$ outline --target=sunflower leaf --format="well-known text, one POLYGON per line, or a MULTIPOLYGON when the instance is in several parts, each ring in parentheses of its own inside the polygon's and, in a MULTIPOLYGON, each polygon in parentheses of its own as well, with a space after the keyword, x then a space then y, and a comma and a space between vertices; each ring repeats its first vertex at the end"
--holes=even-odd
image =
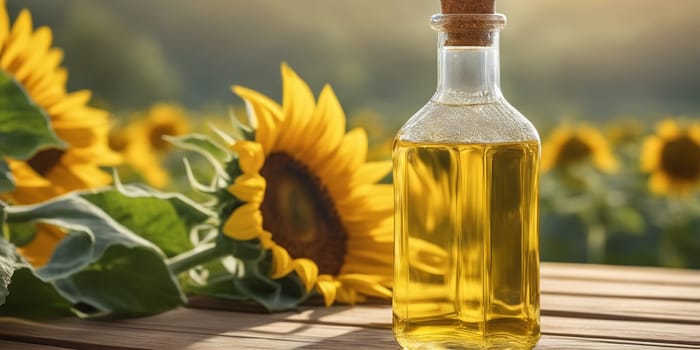
POLYGON ((60 279, 54 282, 57 288, 75 304, 82 304, 89 307, 75 311, 81 316, 85 317, 115 314, 127 316, 135 316, 163 312, 183 304, 185 299, 175 279, 171 276, 167 265, 163 263, 163 259, 146 247, 137 247, 131 248, 121 245, 112 245, 105 252, 99 260, 69 278, 60 279))
POLYGON ((14 272, 17 268, 20 260, 15 250, 15 247, 3 238, 0 236, 0 305, 4 304, 7 296, 9 293, 8 288, 12 279, 14 272))
POLYGON ((255 140, 255 130, 251 127, 245 124, 240 120, 236 114, 234 109, 230 107, 229 113, 229 117, 232 125, 234 129, 234 134, 233 132, 234 137, 240 140, 248 140, 250 141, 255 140))
POLYGON ((28 206, 15 206, 6 208, 8 224, 44 223, 60 227, 68 232, 55 249, 47 264, 34 272, 42 281, 52 283, 62 295, 72 303, 81 306, 74 311, 82 316, 100 316, 110 314, 134 316, 161 312, 182 304, 185 300, 176 278, 167 267, 165 255, 157 246, 132 232, 87 200, 77 195, 69 195, 36 205, 28 206))
POLYGON ((193 151, 201 155, 212 166, 217 177, 228 180, 229 176, 226 172, 222 165, 231 160, 231 154, 222 147, 218 145, 204 135, 198 135, 187 135, 182 137, 164 136, 164 139, 182 149, 193 151))
POLYGON ((17 269, 12 277, 12 282, 9 287, 9 294, 4 305, 0 309, 0 316, 9 316, 26 318, 41 319, 70 315, 72 304, 58 293, 55 287, 50 283, 44 282, 35 276, 29 267, 17 269))
POLYGON ((164 193, 151 189, 127 185, 104 189, 97 192, 84 192, 79 195, 99 207, 116 221, 157 246, 169 257, 190 250, 194 247, 189 239, 191 231, 200 225, 211 219, 215 214, 180 194, 170 193, 164 193))
POLYGON ((303 284, 296 275, 290 274, 280 279, 276 280, 271 279, 267 273, 268 269, 263 268, 258 264, 246 264, 245 274, 243 278, 234 280, 234 285, 245 295, 259 303, 269 311, 284 311, 292 309, 296 307, 310 296, 306 291, 303 284))
POLYGON ((244 263, 244 270, 243 277, 232 280, 236 291, 259 303, 269 311, 284 311, 294 308, 310 296, 306 291, 303 284, 295 274, 290 274, 280 279, 275 280, 269 277, 271 254, 262 248, 259 242, 250 241, 244 242, 236 241, 234 255, 244 263))
POLYGON ((8 74, 0 69, 0 157, 9 157, 23 160, 29 158, 39 150, 54 147, 61 148, 65 145, 56 135, 52 129, 48 117, 43 109, 36 105, 27 95, 21 86, 8 74))
POLYGON ((15 183, 14 178, 8 164, 5 160, 0 158, 0 193, 4 193, 12 191, 15 189, 15 183))
POLYGON ((205 156, 210 156, 222 163, 228 162, 231 158, 231 154, 223 147, 215 142, 207 136, 202 134, 188 134, 190 135, 178 136, 173 136, 165 135, 164 137, 167 141, 180 148, 197 152, 205 156))

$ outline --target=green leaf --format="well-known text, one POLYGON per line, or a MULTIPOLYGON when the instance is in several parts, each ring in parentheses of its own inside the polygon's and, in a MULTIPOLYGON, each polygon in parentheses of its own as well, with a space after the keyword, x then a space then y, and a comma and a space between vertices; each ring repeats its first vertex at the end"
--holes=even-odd
POLYGON ((54 283, 60 294, 73 302, 88 305, 94 312, 84 312, 80 315, 140 315, 160 312, 168 308, 173 308, 185 301, 176 278, 169 271, 162 251, 149 241, 133 233, 90 202, 76 195, 60 197, 34 206, 16 206, 6 208, 7 220, 9 225, 40 222, 58 226, 68 231, 68 235, 59 243, 47 264, 34 272, 42 281, 54 283), (95 289, 102 287, 94 284, 104 284, 110 288, 95 289), (109 282, 97 275, 108 276, 109 282), (150 291, 155 287, 158 291, 150 291))
POLYGON ((193 151, 204 157, 213 168, 217 178, 228 179, 229 177, 222 165, 229 161, 233 156, 223 147, 218 145, 206 135, 193 134, 177 137, 164 135, 164 139, 172 143, 182 149, 193 151))
POLYGON ((310 296, 306 291, 299 278, 294 274, 290 274, 280 279, 276 280, 271 279, 267 274, 267 269, 263 272, 260 265, 255 264, 245 264, 246 268, 244 278, 233 280, 235 287, 243 293, 262 305, 269 311, 282 311, 289 310, 296 307, 310 296))
POLYGON ((55 288, 51 283, 43 282, 33 274, 31 268, 25 267, 16 270, 12 278, 12 282, 9 287, 9 295, 6 300, 6 304, 0 307, 0 315, 37 319, 43 319, 61 316, 67 316, 71 314, 72 304, 58 293, 55 288))
POLYGON ((4 71, 0 70, 0 157, 9 157, 22 160, 30 158, 33 154, 39 150, 52 147, 60 148, 64 147, 64 143, 58 138, 50 126, 49 119, 45 112, 30 99, 20 85, 4 71))
POLYGON ((210 220, 215 214, 180 194, 164 193, 150 189, 133 186, 121 186, 117 189, 109 188, 96 192, 84 192, 79 195, 99 207, 116 221, 125 226, 133 232, 159 247, 168 257, 193 249, 190 239, 190 232, 210 220))
POLYGON ((0 236, 0 305, 4 304, 7 296, 9 293, 8 289, 14 272, 17 267, 19 259, 15 251, 15 247, 0 236))
POLYGON ((30 224, 16 223, 8 227, 8 241, 18 247, 22 247, 28 244, 33 240, 36 235, 37 231, 36 225, 30 224))
POLYGON ((206 135, 200 134, 188 134, 190 135, 176 136, 171 136, 167 135, 163 137, 171 143, 180 148, 197 152, 207 157, 211 156, 214 159, 222 163, 228 162, 231 158, 231 155, 226 148, 218 144, 206 135))
POLYGON ((168 268, 161 258, 146 247, 127 248, 121 245, 114 245, 109 247, 99 260, 69 278, 57 280, 54 285, 74 304, 86 304, 93 308, 90 312, 82 311, 80 316, 101 316, 111 314, 127 316, 136 316, 167 311, 184 303, 184 299, 177 284, 173 280, 159 277, 171 275, 168 268))
POLYGON ((604 214, 611 228, 625 233, 636 234, 640 234, 644 232, 645 226, 644 218, 642 216, 638 211, 628 207, 614 207, 616 208, 611 208, 605 211, 604 214))
POLYGON ((0 158, 0 193, 4 193, 12 191, 15 189, 15 184, 14 177, 9 167, 8 163, 4 159, 0 158))

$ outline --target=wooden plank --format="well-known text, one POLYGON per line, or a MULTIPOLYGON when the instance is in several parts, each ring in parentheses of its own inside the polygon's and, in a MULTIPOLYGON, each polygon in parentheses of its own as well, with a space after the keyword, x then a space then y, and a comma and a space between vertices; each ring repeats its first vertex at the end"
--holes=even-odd
POLYGON ((674 324, 659 322, 623 321, 613 320, 585 319, 564 317, 542 316, 542 333, 548 335, 583 337, 624 341, 635 341, 651 343, 664 343, 700 347, 700 325, 674 324))
MULTIPOLYGON (((119 325, 125 327, 157 329, 179 332, 189 329, 201 332, 215 332, 212 334, 220 334, 230 327, 233 321, 241 318, 242 322, 239 326, 244 328, 246 324, 264 325, 271 320, 309 324, 386 329, 391 329, 391 309, 386 306, 355 306, 357 307, 311 308, 298 313, 288 313, 271 315, 259 314, 246 314, 231 312, 180 309, 163 315, 139 319, 122 321, 119 325)), ((655 342, 662 342, 669 338, 684 344, 700 345, 700 324, 667 323, 661 320, 613 319, 606 317, 588 319, 556 316, 545 314, 542 318, 544 334, 595 337, 618 339, 621 334, 626 334, 625 339, 634 339, 655 342), (626 328, 632 328, 627 333, 626 328)))
MULTIPOLYGON (((254 337, 260 333, 281 335, 280 340, 303 342, 309 339, 316 339, 318 335, 327 336, 335 332, 355 332, 361 329, 375 329, 381 331, 389 331, 391 324, 391 312, 389 307, 381 306, 359 306, 354 308, 313 308, 297 313, 288 313, 268 315, 217 311, 180 309, 165 314, 144 318, 127 320, 113 323, 65 319, 54 325, 69 328, 101 327, 116 328, 137 333, 143 330, 169 332, 176 334, 225 335, 235 337, 254 337), (313 332, 305 332, 310 328, 314 328, 313 332), (340 331, 332 327, 341 327, 340 331)), ((545 315, 542 318, 544 334, 552 335, 632 341, 637 341, 700 346, 700 328, 697 324, 665 323, 661 321, 650 321, 603 319, 587 319, 545 315)), ((0 330, 0 334, 6 334, 4 330, 0 330)))
POLYGON ((541 281, 541 289, 543 294, 576 295, 634 298, 641 299, 686 301, 695 302, 700 302, 700 287, 677 285, 668 285, 630 282, 628 283, 618 283, 605 281, 583 280, 565 280, 559 279, 543 278, 541 281))
POLYGON ((655 267, 641 267, 583 264, 574 264, 545 262, 541 264, 541 278, 571 279, 580 279, 600 281, 609 281, 619 283, 630 282, 673 285, 683 285, 700 287, 700 270, 690 270, 655 267))
POLYGON ((582 318, 647 321, 660 321, 666 323, 680 323, 700 325, 700 302, 693 302, 669 300, 658 300, 593 296, 565 295, 547 294, 542 296, 542 315, 563 316, 582 318))
MULTIPOLYGON (((50 324, 34 323, 9 319, 0 319, 0 338, 4 334, 10 333, 15 337, 19 337, 44 344, 51 344, 78 349, 113 350, 156 349, 180 349, 203 350, 236 349, 347 349, 360 347, 364 349, 396 349, 398 345, 394 342, 390 329, 380 329, 279 321, 260 324, 253 322, 249 325, 244 314, 231 313, 228 324, 207 324, 213 328, 193 324, 193 329, 181 329, 177 331, 142 328, 135 329, 122 327, 127 323, 84 321, 72 319, 50 324), (238 323, 247 324, 243 328, 238 323)), ((568 348, 573 349, 629 350, 688 349, 693 347, 682 344, 676 344, 659 341, 642 341, 622 338, 606 339, 597 336, 585 337, 562 334, 544 334, 536 349, 543 350, 568 348)))
POLYGON ((67 348, 51 346, 45 345, 10 341, 0 340, 0 349, 17 350, 66 350, 67 348))

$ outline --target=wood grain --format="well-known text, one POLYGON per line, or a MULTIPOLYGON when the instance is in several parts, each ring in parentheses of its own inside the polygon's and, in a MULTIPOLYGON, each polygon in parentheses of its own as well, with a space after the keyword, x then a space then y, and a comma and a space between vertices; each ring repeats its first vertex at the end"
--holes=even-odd
MULTIPOLYGON (((305 307, 295 312, 270 314, 237 312, 221 310, 182 308, 150 317, 122 320, 84 320, 69 318, 43 323, 12 318, 0 318, 0 349, 35 350, 78 349, 100 350, 177 349, 212 350, 225 349, 398 349, 391 332, 391 306, 385 304, 350 307, 305 307)), ((605 350, 700 349, 700 283, 700 272, 696 271, 561 264, 542 264, 542 337, 536 349, 601 349, 605 350)), ((202 303, 210 307, 217 307, 217 303, 202 303)))

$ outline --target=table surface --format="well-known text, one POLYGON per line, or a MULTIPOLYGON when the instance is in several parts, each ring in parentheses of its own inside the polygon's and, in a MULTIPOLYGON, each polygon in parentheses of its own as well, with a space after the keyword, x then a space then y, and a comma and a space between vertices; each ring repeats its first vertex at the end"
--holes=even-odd
MULTIPOLYGON (((99 321, 71 318, 42 322, 0 317, 0 349, 32 350, 65 349, 169 349, 398 349, 391 332, 391 310, 389 305, 365 305, 352 307, 305 307, 296 312, 272 314, 244 313, 218 309, 182 308, 156 316, 118 321, 99 321)), ((700 349, 700 271, 655 268, 543 263, 542 268, 542 337, 536 349, 613 349, 617 350, 672 349, 700 349)))

